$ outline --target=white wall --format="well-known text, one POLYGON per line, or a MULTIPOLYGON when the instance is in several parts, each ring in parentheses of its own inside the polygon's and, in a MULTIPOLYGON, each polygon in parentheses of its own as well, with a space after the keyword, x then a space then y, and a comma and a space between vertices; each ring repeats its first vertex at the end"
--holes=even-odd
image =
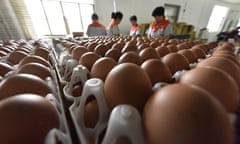
MULTIPOLYGON (((226 6, 233 10, 238 10, 240 9, 240 5, 232 5, 228 3, 222 2, 219 0, 115 0, 116 6, 116 10, 122 11, 124 15, 123 21, 120 25, 120 27, 121 33, 126 34, 128 33, 130 27, 129 18, 132 15, 137 15, 139 20, 139 23, 148 23, 152 21, 153 19, 151 15, 153 9, 158 6, 163 6, 165 3, 170 4, 180 5, 181 7, 178 22, 186 22, 195 26, 197 30, 198 30, 207 26, 208 21, 211 14, 212 9, 214 5, 221 5, 226 6)), ((114 0, 100 0, 96 0, 96 11, 100 16, 101 19, 104 24, 108 24, 110 20, 111 13, 114 9, 114 0)))

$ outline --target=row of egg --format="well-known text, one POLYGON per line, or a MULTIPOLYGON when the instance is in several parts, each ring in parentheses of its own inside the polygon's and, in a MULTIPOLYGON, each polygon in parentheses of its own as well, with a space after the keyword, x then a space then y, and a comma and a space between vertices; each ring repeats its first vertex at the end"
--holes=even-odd
POLYGON ((44 143, 46 137, 50 132, 55 134, 55 131, 61 129, 62 132, 67 127, 62 123, 63 119, 62 110, 59 104, 60 102, 57 96, 56 85, 52 66, 49 61, 49 48, 47 48, 45 43, 38 41, 30 41, 28 42, 24 40, 15 41, 6 41, 1 43, 0 48, 1 57, 0 58, 0 75, 2 78, 0 85, 0 122, 1 128, 0 133, 1 137, 0 141, 3 143, 14 144, 18 143, 33 144, 31 143, 40 144, 44 143))
MULTIPOLYGON (((62 41, 63 46, 71 45, 67 49, 80 64, 86 66, 90 71, 90 75, 104 80, 104 95, 108 108, 113 109, 122 104, 128 104, 133 106, 138 109, 143 118, 146 143, 177 143, 180 141, 183 143, 222 143, 222 144, 233 143, 233 131, 232 126, 228 119, 226 111, 233 114, 238 106, 239 91, 237 83, 239 83, 238 76, 239 64, 234 54, 234 47, 227 43, 219 46, 215 51, 216 43, 209 43, 206 45, 199 45, 198 41, 196 45, 186 46, 173 52, 164 54, 161 60, 158 51, 156 56, 157 43, 153 48, 148 48, 149 44, 145 41, 144 45, 148 45, 139 52, 138 47, 130 44, 131 39, 127 38, 123 40, 127 45, 122 44, 120 48, 104 49, 107 47, 100 44, 94 44, 95 48, 90 49, 85 47, 90 45, 87 41, 77 42, 78 46, 71 42, 62 41), (152 91, 152 87, 159 82, 164 82, 171 83, 173 75, 178 71, 191 68, 191 63, 198 62, 199 58, 203 59, 208 56, 212 56, 198 64, 197 67, 185 73, 180 79, 180 83, 171 84, 160 89, 156 92, 152 91), (140 58, 140 64, 133 61, 118 62, 125 53, 131 53, 140 58), (120 55, 118 61, 113 57, 107 58, 108 51, 114 50, 119 52, 120 49, 120 55), (148 49, 155 50, 152 55, 144 59, 140 55, 141 51, 148 49), (100 76, 93 76, 95 67, 99 69, 100 76), (87 58, 86 63, 82 62, 88 55, 94 55, 95 59, 87 58), (80 53, 75 53, 78 49, 80 53), (123 49, 129 49, 124 52, 123 49)), ((99 115, 99 108, 96 100, 92 99, 87 102, 85 110, 86 114, 84 119, 86 127, 94 127, 98 121, 99 115)), ((104 37, 96 40, 90 40, 91 42, 108 43, 107 40, 113 39, 120 40, 116 37, 112 38, 104 37)), ((167 45, 164 50, 168 49, 169 42, 178 45, 182 41, 174 40, 164 40, 163 44, 167 45)), ((81 91, 79 91, 77 96, 81 96, 81 91)), ((122 42, 112 45, 114 47, 122 42)), ((161 40, 154 40, 149 43, 161 40)))

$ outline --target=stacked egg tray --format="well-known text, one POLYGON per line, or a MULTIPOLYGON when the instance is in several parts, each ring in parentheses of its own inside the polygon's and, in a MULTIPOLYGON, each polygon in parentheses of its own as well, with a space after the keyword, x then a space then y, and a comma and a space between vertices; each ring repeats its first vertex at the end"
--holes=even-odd
MULTIPOLYGON (((158 143, 162 142, 151 140, 151 136, 146 137, 146 127, 143 126, 146 120, 144 110, 146 111, 144 107, 149 98, 142 99, 135 96, 135 103, 130 97, 137 94, 142 96, 145 91, 141 90, 141 86, 151 86, 151 90, 147 92, 148 97, 156 95, 167 86, 173 86, 180 83, 191 84, 195 82, 188 82, 187 74, 193 70, 208 68, 209 72, 221 73, 223 77, 231 77, 231 82, 227 81, 235 88, 230 88, 231 93, 227 93, 233 96, 232 101, 228 104, 221 100, 220 101, 225 109, 229 123, 236 128, 236 133, 238 133, 238 112, 236 112, 238 107, 239 86, 235 86, 240 82, 238 77, 240 65, 238 59, 238 50, 232 44, 228 43, 217 44, 216 42, 210 42, 206 44, 198 40, 157 39, 144 37, 114 36, 109 37, 101 36, 97 37, 84 39, 53 39, 55 59, 51 62, 55 64, 56 72, 66 105, 69 109, 70 116, 76 131, 76 136, 81 143, 101 143, 105 144, 112 143, 133 143, 137 144, 146 143, 158 143), (221 65, 222 61, 220 58, 228 58, 224 60, 225 64, 230 64, 230 69, 234 69, 233 72, 221 65), (135 88, 139 86, 140 89, 136 89, 132 90, 123 85, 125 85, 135 88), (208 67, 217 66, 213 70, 208 67), (138 71, 136 74, 130 69, 138 71), (142 78, 147 75, 147 79, 142 78), (211 58, 214 62, 209 61, 211 58), (132 82, 133 78, 136 82, 132 82), (124 80, 125 84, 122 84, 124 80)), ((203 77, 211 82, 213 79, 209 75, 203 77)), ((204 143, 213 142, 217 142, 217 140, 201 141, 204 143)), ((221 84, 225 80, 218 79, 217 84, 221 84)), ((212 92, 203 86, 204 91, 212 92)), ((224 92, 227 88, 220 86, 224 92)), ((183 143, 194 143, 190 140, 183 143)), ((195 77, 201 77, 200 74, 195 77)), ((175 139, 174 136, 170 139, 175 139)))
POLYGON ((10 40, 8 41, 0 41, 0 93, 1 97, 0 106, 0 115, 2 124, 1 123, 1 142, 10 144, 23 143, 28 144, 32 143, 39 144, 45 143, 46 144, 55 144, 59 143, 68 144, 72 143, 72 136, 71 124, 69 122, 62 94, 60 90, 61 88, 58 83, 58 77, 55 70, 55 64, 51 63, 51 59, 55 59, 51 46, 47 43, 41 40, 33 40, 29 41, 23 40, 10 40), (4 108, 8 108, 7 112, 10 115, 4 114, 4 108), (14 111, 14 105, 17 107, 18 108, 14 111), (15 120, 8 119, 9 116, 15 120), (11 105, 14 100, 15 104, 11 105), (39 111, 34 111, 35 108, 39 111), (7 125, 5 128, 2 125, 7 125), (27 108, 25 111, 21 110, 27 108), (21 99, 24 103, 21 103, 21 99), (35 101, 37 105, 34 105, 35 101), (25 116, 27 118, 21 118, 25 116))

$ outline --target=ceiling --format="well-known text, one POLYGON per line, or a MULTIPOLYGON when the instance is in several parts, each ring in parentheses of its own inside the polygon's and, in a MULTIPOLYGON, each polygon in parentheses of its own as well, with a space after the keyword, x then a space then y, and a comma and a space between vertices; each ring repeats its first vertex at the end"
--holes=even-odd
POLYGON ((240 4, 240 0, 221 0, 223 1, 234 4, 240 4))

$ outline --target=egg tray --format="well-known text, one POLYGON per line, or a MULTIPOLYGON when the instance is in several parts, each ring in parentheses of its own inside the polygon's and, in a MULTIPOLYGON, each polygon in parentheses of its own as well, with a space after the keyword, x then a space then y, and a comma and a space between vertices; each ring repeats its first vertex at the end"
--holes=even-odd
MULTIPOLYGON (((50 130, 46 137, 46 144, 52 144, 61 142, 63 144, 72 144, 70 131, 71 132, 69 124, 66 122, 68 122, 63 103, 61 95, 61 89, 58 83, 57 78, 58 78, 55 72, 54 67, 55 66, 51 65, 50 70, 53 77, 51 78, 53 79, 47 79, 47 81, 46 81, 51 88, 53 89, 54 93, 46 95, 46 97, 45 97, 48 101, 54 105, 58 112, 60 120, 60 125, 59 129, 54 129, 50 130)), ((14 65, 13 67, 14 69, 8 73, 3 77, 3 80, 8 77, 15 74, 16 73, 16 69, 18 66, 19 65, 14 65)), ((0 58, 0 61, 6 63, 11 64, 8 60, 8 56, 7 56, 0 58)), ((54 59, 53 56, 51 49, 49 49, 50 51, 49 59, 54 59)), ((34 53, 30 52, 29 55, 31 55, 34 53)))
MULTIPOLYGON (((142 140, 134 143, 143 143, 143 139, 141 125, 137 125, 134 130, 134 128, 130 126, 126 127, 123 125, 114 123, 117 121, 111 120, 116 117, 127 123, 131 123, 131 120, 125 119, 124 114, 126 113, 121 113, 121 106, 117 107, 111 114, 108 108, 104 99, 103 91, 103 87, 104 83, 99 79, 88 79, 87 76, 88 70, 84 66, 78 65, 78 61, 71 59, 71 56, 67 55, 67 58, 65 66, 65 70, 68 74, 67 78, 71 73, 71 78, 67 80, 63 80, 62 76, 59 71, 58 66, 56 66, 56 72, 59 78, 59 83, 62 84, 62 92, 64 99, 68 101, 72 101, 73 103, 69 108, 70 115, 73 122, 73 126, 76 130, 77 138, 83 143, 97 143, 103 139, 102 143, 108 143, 111 138, 108 134, 111 132, 111 136, 116 131, 116 126, 122 125, 117 128, 120 132, 123 128, 125 131, 123 130, 127 135, 128 131, 134 131, 135 129, 137 135, 133 136, 129 135, 131 140, 134 141, 138 139, 142 140), (84 107, 86 104, 87 99, 92 96, 97 100, 99 112, 99 120, 93 128, 87 128, 84 123, 84 107), (77 97, 71 95, 71 90, 73 85, 79 82, 83 85, 83 89, 82 93, 77 97), (106 132, 104 140, 102 137, 103 132, 106 132), (141 129, 136 130, 136 127, 141 129), (115 113, 113 112, 118 111, 115 113)), ((140 115, 138 113, 134 113, 134 108, 125 108, 128 106, 123 106, 123 109, 132 114, 136 121, 141 121, 140 115)), ((178 82, 179 78, 187 71, 183 70, 175 73, 173 77, 173 81, 178 82)), ((163 86, 167 85, 167 83, 157 83, 153 88, 153 90, 157 90, 163 86)), ((230 115, 230 118, 233 124, 236 122, 236 115, 230 115)), ((215 48, 208 52, 210 53, 206 57, 206 58, 210 57, 213 52, 217 49, 215 48)), ((197 63, 190 64, 190 68, 194 68, 197 63)), ((198 59, 198 62, 202 61, 204 59, 198 59)), ((237 53, 238 51, 234 52, 237 53)))

